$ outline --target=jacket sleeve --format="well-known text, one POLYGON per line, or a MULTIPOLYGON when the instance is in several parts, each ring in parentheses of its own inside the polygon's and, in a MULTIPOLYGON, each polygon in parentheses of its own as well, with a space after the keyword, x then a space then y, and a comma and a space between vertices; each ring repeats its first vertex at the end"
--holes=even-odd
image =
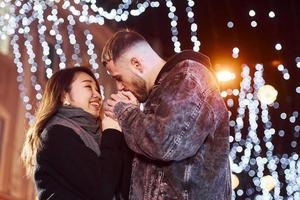
POLYGON ((215 115, 209 102, 210 94, 218 92, 213 89, 201 89, 207 87, 200 84, 193 76, 189 76, 185 74, 179 74, 166 84, 161 86, 163 91, 155 98, 159 98, 159 105, 155 104, 148 106, 149 111, 141 111, 138 107, 131 104, 126 104, 122 102, 117 103, 114 109, 115 116, 116 115, 124 133, 127 144, 133 151, 154 160, 171 161, 173 160, 178 161, 193 156, 201 146, 208 134, 213 133, 216 127, 215 115))
POLYGON ((35 180, 39 196, 39 199, 80 199, 112 199, 118 183, 120 174, 120 153, 119 151, 121 138, 121 134, 115 132, 103 133, 101 154, 100 158, 91 150, 85 146, 80 138, 72 129, 59 125, 55 125, 47 131, 42 133, 42 147, 37 156, 37 166, 35 172, 35 180))

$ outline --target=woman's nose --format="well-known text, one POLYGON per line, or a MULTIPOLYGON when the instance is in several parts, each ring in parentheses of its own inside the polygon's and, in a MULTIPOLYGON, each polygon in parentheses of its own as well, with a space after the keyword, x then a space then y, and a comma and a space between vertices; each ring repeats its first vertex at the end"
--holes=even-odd
POLYGON ((93 93, 93 97, 101 98, 101 96, 100 92, 99 92, 96 90, 94 90, 93 93))

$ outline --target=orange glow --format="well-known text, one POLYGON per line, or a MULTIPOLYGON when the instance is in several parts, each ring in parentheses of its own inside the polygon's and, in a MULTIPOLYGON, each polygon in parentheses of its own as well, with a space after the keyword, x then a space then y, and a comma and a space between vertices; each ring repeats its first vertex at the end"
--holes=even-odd
POLYGON ((272 66, 276 67, 281 64, 283 63, 279 60, 273 60, 271 64, 272 64, 272 66))
POLYGON ((218 72, 217 71, 216 75, 218 79, 220 82, 224 82, 232 80, 236 78, 236 75, 232 72, 227 70, 223 70, 218 72))
POLYGON ((234 82, 233 80, 237 78, 237 76, 240 72, 236 70, 240 68, 238 63, 237 62, 232 60, 232 59, 220 58, 216 60, 218 60, 214 66, 215 74, 218 81, 226 85, 228 84, 232 84, 234 82))

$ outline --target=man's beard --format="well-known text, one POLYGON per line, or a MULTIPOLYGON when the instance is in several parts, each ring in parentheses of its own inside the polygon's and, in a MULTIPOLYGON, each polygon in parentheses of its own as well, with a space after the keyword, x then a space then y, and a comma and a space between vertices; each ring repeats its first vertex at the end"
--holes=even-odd
POLYGON ((134 75, 133 79, 132 77, 132 82, 133 90, 131 91, 141 104, 142 103, 146 101, 148 97, 148 93, 145 80, 140 77, 136 75, 134 75))

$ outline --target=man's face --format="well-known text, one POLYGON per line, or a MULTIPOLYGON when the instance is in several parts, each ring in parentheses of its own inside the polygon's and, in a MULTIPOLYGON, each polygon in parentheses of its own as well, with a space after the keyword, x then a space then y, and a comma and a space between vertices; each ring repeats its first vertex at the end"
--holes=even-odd
POLYGON ((123 59, 116 62, 110 61, 106 65, 108 73, 116 80, 117 89, 120 91, 123 90, 132 92, 137 99, 141 102, 145 102, 148 96, 148 93, 146 85, 146 81, 138 74, 138 70, 136 70, 134 65, 127 61, 123 59))

